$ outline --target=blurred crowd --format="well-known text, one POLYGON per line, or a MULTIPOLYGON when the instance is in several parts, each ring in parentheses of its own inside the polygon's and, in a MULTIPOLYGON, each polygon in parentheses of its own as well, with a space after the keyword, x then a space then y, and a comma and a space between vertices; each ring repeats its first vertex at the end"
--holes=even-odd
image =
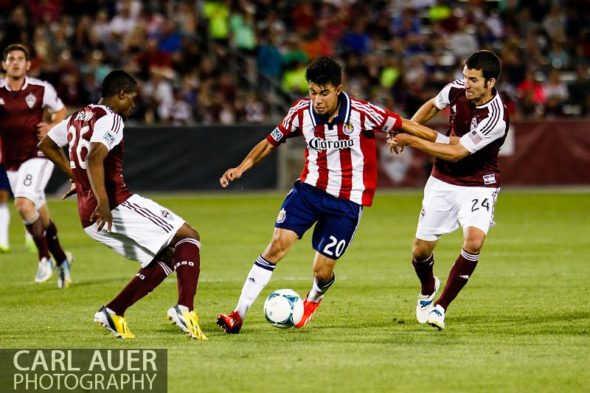
POLYGON ((305 68, 310 59, 320 56, 334 56, 345 65, 345 89, 358 98, 368 99, 408 116, 448 82, 461 77, 462 61, 477 49, 491 49, 501 56, 504 66, 499 88, 504 94, 513 118, 537 118, 551 116, 588 116, 590 112, 590 5, 587 0, 501 0, 497 1, 403 0, 378 1, 360 0, 174 0, 162 1, 114 0, 0 0, 0 42, 2 47, 20 41, 30 46, 33 56, 32 75, 52 82, 62 99, 71 110, 99 98, 102 78, 113 68, 122 68, 134 74, 141 82, 141 99, 133 118, 138 121, 159 124, 226 124, 276 121, 296 98, 307 94, 305 68))

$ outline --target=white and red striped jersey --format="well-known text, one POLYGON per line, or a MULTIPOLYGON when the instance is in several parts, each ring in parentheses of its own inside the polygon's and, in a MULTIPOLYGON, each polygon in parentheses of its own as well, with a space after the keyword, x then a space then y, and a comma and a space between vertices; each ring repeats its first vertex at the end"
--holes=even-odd
POLYGON ((338 198, 348 200, 364 206, 371 206, 377 181, 377 156, 375 131, 388 132, 401 126, 401 120, 398 115, 368 102, 353 98, 342 92, 340 96, 340 107, 337 116, 329 123, 313 111, 312 101, 308 98, 300 100, 294 103, 285 117, 266 138, 273 146, 277 146, 287 138, 302 135, 306 140, 305 163, 299 179, 304 182, 338 198))

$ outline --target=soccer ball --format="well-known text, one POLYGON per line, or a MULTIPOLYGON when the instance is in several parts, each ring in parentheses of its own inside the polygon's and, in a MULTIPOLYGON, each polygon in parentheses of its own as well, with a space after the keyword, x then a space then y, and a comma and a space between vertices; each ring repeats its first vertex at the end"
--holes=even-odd
POLYGON ((299 322, 303 315, 304 309, 303 301, 299 295, 294 291, 290 289, 280 289, 271 293, 266 300, 264 304, 264 314, 267 321, 272 325, 278 328, 288 328, 292 327, 299 322))

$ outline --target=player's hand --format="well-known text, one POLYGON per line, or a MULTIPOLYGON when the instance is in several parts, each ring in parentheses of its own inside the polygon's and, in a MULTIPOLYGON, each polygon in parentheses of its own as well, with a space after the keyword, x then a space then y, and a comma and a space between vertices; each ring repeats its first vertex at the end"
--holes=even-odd
POLYGON ((97 231, 101 231, 106 224, 106 230, 110 232, 112 228, 112 214, 108 205, 103 205, 99 204, 96 208, 92 214, 90 218, 91 221, 97 224, 97 231))
POLYGON ((225 188, 233 181, 240 178, 242 176, 243 172, 243 171, 237 168, 229 168, 223 175, 220 179, 220 185, 224 188, 225 188))
POLYGON ((408 145, 412 137, 411 135, 404 133, 399 133, 387 137, 387 142, 391 152, 395 152, 396 154, 400 154, 403 150, 406 145, 408 145))
POLYGON ((41 140, 46 136, 50 129, 51 128, 49 124, 44 122, 41 122, 36 125, 36 129, 38 140, 41 140))
POLYGON ((76 187, 74 182, 72 180, 71 185, 71 186, 69 190, 63 194, 62 199, 62 200, 67 198, 75 194, 76 194, 76 187))

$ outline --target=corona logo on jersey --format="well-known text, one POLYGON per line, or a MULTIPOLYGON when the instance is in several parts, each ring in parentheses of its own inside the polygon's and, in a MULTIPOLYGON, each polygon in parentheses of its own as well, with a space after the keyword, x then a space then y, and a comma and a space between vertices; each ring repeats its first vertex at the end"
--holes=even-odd
POLYGON ((319 138, 311 138, 308 143, 309 148, 318 151, 322 151, 330 149, 346 149, 350 148, 354 146, 354 140, 326 140, 319 138))

